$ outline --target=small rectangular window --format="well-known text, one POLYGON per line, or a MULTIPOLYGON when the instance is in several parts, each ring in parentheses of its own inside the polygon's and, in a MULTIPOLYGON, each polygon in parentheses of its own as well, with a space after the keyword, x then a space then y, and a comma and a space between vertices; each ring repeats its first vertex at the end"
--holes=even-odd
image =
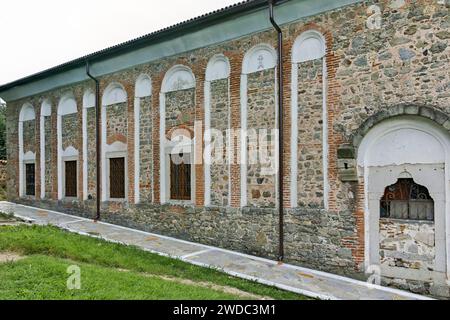
POLYGON ((29 196, 35 196, 35 164, 26 164, 25 168, 26 170, 26 195, 29 196))
POLYGON ((182 159, 184 155, 171 155, 170 164, 171 169, 170 172, 170 192, 172 200, 185 200, 183 201, 191 200, 191 165, 186 163, 182 163, 178 164, 179 161, 174 161, 173 157, 180 157, 177 159, 182 159))
POLYGON ((65 164, 65 197, 77 197, 77 161, 66 161, 65 164))
POLYGON ((110 198, 117 199, 125 199, 125 158, 109 158, 110 164, 110 185, 109 183, 110 191, 110 198))

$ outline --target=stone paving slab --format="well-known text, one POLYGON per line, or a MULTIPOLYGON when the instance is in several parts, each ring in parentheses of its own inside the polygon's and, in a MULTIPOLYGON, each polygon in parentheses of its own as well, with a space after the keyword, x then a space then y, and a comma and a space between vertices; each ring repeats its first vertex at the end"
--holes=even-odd
POLYGON ((53 225, 76 233, 98 237, 111 241, 137 246, 141 248, 161 255, 173 257, 197 265, 219 269, 231 275, 255 281, 315 298, 324 299, 369 300, 422 300, 430 298, 403 291, 379 286, 368 285, 367 283, 327 273, 286 264, 279 265, 277 262, 236 252, 180 240, 164 236, 130 229, 101 222, 95 223, 90 220, 60 213, 6 202, 0 202, 0 211, 13 214, 18 217, 28 220, 40 225, 53 225))

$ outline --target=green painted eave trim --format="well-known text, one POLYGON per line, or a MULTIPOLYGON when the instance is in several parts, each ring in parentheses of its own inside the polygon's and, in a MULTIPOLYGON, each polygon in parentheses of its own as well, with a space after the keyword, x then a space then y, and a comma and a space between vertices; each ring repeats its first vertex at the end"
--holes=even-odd
MULTIPOLYGON (((204 21, 189 26, 184 34, 181 29, 179 36, 173 36, 173 28, 158 34, 158 39, 146 38, 147 44, 134 43, 123 52, 117 52, 121 47, 114 47, 99 54, 85 57, 90 60, 92 74, 99 77, 164 58, 193 50, 218 44, 272 28, 268 18, 267 5, 262 1, 255 1, 261 8, 242 9, 242 12, 237 12, 227 17, 216 17, 216 21, 204 21), (165 32, 167 32, 167 39, 163 38, 165 32)), ((7 102, 13 101, 88 80, 83 60, 78 59, 73 61, 73 68, 69 63, 63 71, 53 70, 48 71, 49 75, 39 79, 31 79, 27 82, 27 78, 17 81, 18 85, 11 86, 7 85, 0 87, 0 97, 7 102)), ((364 0, 289 0, 278 5, 275 9, 275 18, 279 24, 288 24, 306 17, 315 15, 349 5, 361 2, 364 0)))

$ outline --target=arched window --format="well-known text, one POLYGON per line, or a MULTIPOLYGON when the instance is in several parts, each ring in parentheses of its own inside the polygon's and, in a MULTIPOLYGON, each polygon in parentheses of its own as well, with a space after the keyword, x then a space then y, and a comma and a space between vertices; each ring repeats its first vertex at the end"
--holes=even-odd
POLYGON ((60 99, 57 110, 57 129, 58 161, 57 165, 58 177, 58 199, 61 200, 65 198, 73 199, 78 197, 78 177, 79 153, 78 132, 77 103, 72 93, 66 94, 60 99))
POLYGON ((35 179, 36 144, 35 135, 35 112, 34 108, 30 103, 25 103, 22 108, 19 117, 19 197, 28 196, 35 196, 35 186, 36 188, 35 179))
POLYGON ((128 99, 127 92, 121 84, 117 83, 110 83, 107 87, 104 92, 102 99, 102 124, 101 128, 102 152, 102 172, 101 176, 102 182, 102 200, 105 201, 117 200, 122 201, 128 198, 128 182, 126 178, 128 174, 127 172, 128 158, 127 148, 128 138, 128 120, 127 122, 128 99))
POLYGON ((380 217, 383 218, 402 219, 413 220, 421 220, 434 221, 434 202, 430 195, 428 190, 426 187, 416 184, 412 178, 400 178, 397 183, 386 188, 380 204, 380 217))

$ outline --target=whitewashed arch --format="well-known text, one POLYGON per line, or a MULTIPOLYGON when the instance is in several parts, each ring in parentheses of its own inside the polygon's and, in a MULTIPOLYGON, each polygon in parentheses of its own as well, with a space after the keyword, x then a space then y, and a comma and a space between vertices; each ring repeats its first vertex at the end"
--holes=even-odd
POLYGON ((329 151, 328 142, 328 120, 327 99, 326 95, 327 89, 327 66, 325 57, 326 53, 326 41, 323 35, 318 30, 308 30, 299 35, 295 41, 292 49, 291 94, 291 179, 290 183, 291 197, 291 207, 298 207, 298 160, 297 158, 298 152, 298 68, 301 63, 312 60, 322 59, 323 81, 323 95, 322 116, 323 130, 322 139, 323 164, 324 188, 323 192, 325 209, 329 208, 329 193, 328 168, 328 155, 329 151))
MULTIPOLYGON (((141 112, 140 109, 141 99, 146 97, 150 97, 152 93, 152 85, 151 78, 146 74, 142 74, 136 79, 135 90, 134 110, 135 126, 134 139, 135 143, 134 147, 135 161, 135 168, 134 172, 135 180, 134 187, 135 185, 135 202, 136 204, 140 202, 140 121, 139 121, 141 112)), ((153 179, 151 179, 151 183, 153 184, 153 179)))
POLYGON ((102 100, 102 106, 107 106, 126 102, 127 100, 127 94, 124 88, 121 84, 115 82, 108 85, 104 92, 102 100))
MULTIPOLYGON (((258 72, 275 68, 277 67, 277 54, 274 48, 268 44, 262 43, 251 48, 244 56, 242 67, 240 95, 241 99, 240 103, 241 107, 241 154, 241 206, 243 207, 247 205, 247 156, 248 152, 247 147, 247 118, 248 96, 248 75, 252 73, 258 72)), ((277 76, 275 71, 275 95, 277 95, 277 76)), ((276 104, 275 109, 275 118, 277 118, 278 109, 276 104)), ((276 103, 277 105, 277 99, 275 99, 276 103)))
MULTIPOLYGON (((160 199, 161 203, 166 203, 169 199, 169 182, 168 175, 169 171, 168 166, 168 159, 167 152, 171 149, 170 144, 166 136, 165 120, 166 100, 166 93, 175 91, 191 89, 196 87, 196 80, 192 71, 189 67, 182 65, 176 65, 167 71, 167 72, 162 82, 160 97, 160 199)), ((193 196, 192 199, 194 202, 195 188, 195 183, 192 184, 191 192, 193 196)), ((193 144, 195 144, 195 137, 193 140, 193 144)), ((195 179, 191 179, 193 183, 195 179)))
POLYGON ((45 173, 46 168, 45 157, 46 157, 45 150, 46 139, 45 138, 45 117, 51 116, 51 105, 49 100, 45 99, 41 105, 40 122, 40 160, 41 182, 41 193, 40 195, 41 199, 44 199, 46 190, 45 179, 46 178, 45 173))
POLYGON ((161 92, 166 93, 174 91, 184 90, 194 88, 196 85, 196 80, 194 75, 192 71, 189 67, 182 65, 176 65, 167 71, 167 72, 162 83, 162 87, 161 92))
MULTIPOLYGON (((212 57, 208 63, 206 70, 204 90, 205 112, 205 145, 209 146, 211 142, 211 128, 211 118, 211 82, 218 80, 228 79, 228 87, 229 89, 230 65, 229 60, 224 54, 217 54, 212 57)), ((205 192, 204 197, 206 206, 210 206, 211 202, 211 149, 208 147, 205 151, 205 164, 204 168, 205 172, 205 192)))
POLYGON ((36 117, 34 107, 29 103, 25 103, 22 107, 19 116, 18 132, 19 136, 19 193, 19 197, 24 197, 25 193, 24 161, 35 162, 35 153, 30 152, 30 151, 25 154, 24 153, 23 127, 23 123, 27 121, 35 120, 36 117))
POLYGON ((19 117, 19 121, 22 122, 33 120, 35 119, 35 111, 33 106, 29 103, 25 103, 22 107, 19 117))
POLYGON ((275 50, 271 45, 267 44, 258 44, 252 48, 246 53, 243 61, 242 72, 244 74, 248 74, 269 69, 276 67, 277 63, 277 54, 275 50))
POLYGON ((147 97, 151 96, 152 89, 152 85, 151 78, 146 74, 142 74, 137 78, 135 86, 135 97, 140 98, 147 97))
POLYGON ((83 97, 83 108, 88 108, 95 107, 95 96, 94 92, 90 89, 88 89, 84 92, 83 97))
MULTIPOLYGON (((107 201, 109 197, 108 182, 108 165, 107 160, 109 147, 107 143, 107 132, 106 127, 107 111, 107 107, 116 104, 123 103, 127 103, 128 99, 128 95, 123 86, 120 83, 114 82, 107 86, 102 97, 101 120, 101 181, 102 191, 101 197, 102 201, 107 201)), ((125 157, 125 166, 127 166, 128 160, 126 150, 119 155, 125 157)), ((125 188, 125 189, 127 193, 127 188, 125 188)))
POLYGON ((324 36, 319 32, 315 30, 308 30, 303 33, 295 40, 292 51, 292 63, 299 63, 307 61, 319 59, 325 56, 326 52, 326 42, 324 36))
POLYGON ((365 136, 358 149, 358 172, 360 179, 364 181, 364 187, 365 211, 364 215, 365 231, 365 263, 366 267, 380 264, 379 251, 379 202, 384 193, 386 187, 393 184, 406 173, 413 178, 415 182, 426 187, 435 203, 436 257, 435 271, 450 277, 450 225, 449 221, 450 203, 450 136, 447 131, 440 127, 430 120, 416 116, 403 116, 385 120, 374 127, 365 136))
POLYGON ((83 200, 88 200, 88 142, 87 121, 87 117, 88 109, 95 107, 95 93, 90 89, 86 89, 83 95, 82 121, 82 137, 83 159, 83 200))
POLYGON ((225 55, 221 54, 217 54, 212 57, 208 63, 206 70, 206 74, 205 79, 210 82, 215 80, 224 79, 228 78, 230 75, 230 64, 228 59, 225 55))
POLYGON ((63 199, 64 195, 63 182, 64 178, 63 165, 63 161, 70 160, 79 160, 74 158, 78 156, 78 150, 76 155, 67 156, 67 152, 62 147, 62 116, 74 114, 78 112, 77 103, 72 93, 68 93, 63 95, 58 104, 57 113, 57 154, 58 192, 58 198, 59 200, 63 199))

